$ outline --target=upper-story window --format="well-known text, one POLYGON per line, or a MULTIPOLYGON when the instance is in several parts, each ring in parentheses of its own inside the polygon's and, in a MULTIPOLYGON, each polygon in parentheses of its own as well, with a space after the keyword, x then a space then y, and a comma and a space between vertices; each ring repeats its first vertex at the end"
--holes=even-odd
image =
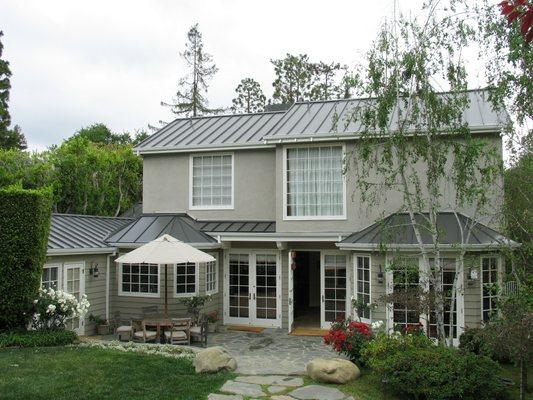
POLYGON ((308 146, 307 147, 287 148, 285 164, 286 173, 285 196, 285 219, 338 219, 345 218, 345 188, 342 169, 343 157, 343 146, 308 146))
POLYGON ((229 209, 233 208, 233 156, 229 154, 221 155, 209 155, 191 156, 190 205, 190 209, 229 209))

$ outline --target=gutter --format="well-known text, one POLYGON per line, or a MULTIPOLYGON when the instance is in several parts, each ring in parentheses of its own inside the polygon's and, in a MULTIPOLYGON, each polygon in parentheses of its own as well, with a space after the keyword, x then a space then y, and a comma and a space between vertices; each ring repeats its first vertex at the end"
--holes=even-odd
MULTIPOLYGON (((473 251, 478 251, 497 250, 506 247, 517 248, 521 245, 517 243, 504 244, 500 243, 492 243, 488 244, 470 244, 465 246, 448 244, 439 245, 439 249, 443 250, 454 251, 466 250, 473 251)), ((340 243, 340 242, 335 245, 341 250, 367 251, 371 250, 378 251, 382 251, 382 246, 378 244, 364 243, 354 244, 356 243, 340 243)), ((386 249, 391 249, 401 251, 412 251, 420 249, 419 244, 395 244, 386 246, 386 249)), ((423 248, 433 249, 434 246, 430 244, 425 244, 423 248)))
POLYGON ((205 232, 208 234, 216 238, 220 241, 237 241, 252 242, 256 241, 265 242, 276 242, 280 241, 285 242, 303 241, 314 242, 338 242, 342 240, 344 236, 348 236, 350 233, 311 233, 285 233, 281 234, 276 232, 270 233, 255 234, 252 232, 239 232, 227 233, 227 234, 219 232, 205 232))
POLYGON ((242 146, 234 145, 230 146, 196 147, 191 147, 185 148, 181 147, 161 148, 163 147, 148 149, 135 148, 134 151, 136 155, 152 154, 171 153, 187 153, 202 152, 239 150, 275 148, 275 145, 258 144, 256 145, 240 145, 242 146))
MULTIPOLYGON (((198 249, 219 249, 223 246, 219 243, 186 243, 198 249)), ((129 249, 135 249, 142 246, 143 245, 147 243, 109 243, 117 247, 118 248, 129 249)))
POLYGON ((75 249, 77 248, 61 249, 48 249, 46 255, 49 256, 72 255, 93 254, 107 254, 112 253, 116 251, 116 247, 108 247, 104 248, 81 248, 75 249))

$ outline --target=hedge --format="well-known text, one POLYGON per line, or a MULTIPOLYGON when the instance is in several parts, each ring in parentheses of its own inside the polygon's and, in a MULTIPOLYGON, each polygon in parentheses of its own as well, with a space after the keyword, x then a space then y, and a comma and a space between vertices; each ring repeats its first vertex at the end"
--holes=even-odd
POLYGON ((59 346, 71 344, 77 341, 78 337, 75 332, 66 330, 46 330, 42 331, 16 331, 0 333, 0 348, 15 347, 40 347, 59 346))
POLYGON ((33 300, 37 298, 43 266, 45 259, 50 226, 52 195, 50 189, 29 190, 18 187, 0 188, 0 331, 24 328, 31 318, 31 309, 33 300))

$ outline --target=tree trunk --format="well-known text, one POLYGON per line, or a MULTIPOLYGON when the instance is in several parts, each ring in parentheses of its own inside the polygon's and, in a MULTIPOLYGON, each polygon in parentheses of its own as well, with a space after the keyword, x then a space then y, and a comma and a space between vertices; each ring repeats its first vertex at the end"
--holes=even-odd
POLYGON ((528 385, 527 380, 528 377, 527 372, 527 364, 525 361, 523 355, 520 359, 520 398, 521 400, 525 400, 528 389, 528 385))

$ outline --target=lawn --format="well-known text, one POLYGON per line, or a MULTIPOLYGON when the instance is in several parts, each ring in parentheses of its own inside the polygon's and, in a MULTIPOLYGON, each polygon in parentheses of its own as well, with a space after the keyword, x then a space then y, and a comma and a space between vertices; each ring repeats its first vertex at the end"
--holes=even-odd
POLYGON ((152 355, 143 355, 91 348, 64 347, 54 348, 10 349, 0 351, 0 399, 74 399, 78 400, 93 399, 178 399, 183 400, 206 399, 208 394, 217 390, 224 382, 232 377, 232 373, 203 374, 199 375, 195 373, 190 359, 175 359, 152 355))

